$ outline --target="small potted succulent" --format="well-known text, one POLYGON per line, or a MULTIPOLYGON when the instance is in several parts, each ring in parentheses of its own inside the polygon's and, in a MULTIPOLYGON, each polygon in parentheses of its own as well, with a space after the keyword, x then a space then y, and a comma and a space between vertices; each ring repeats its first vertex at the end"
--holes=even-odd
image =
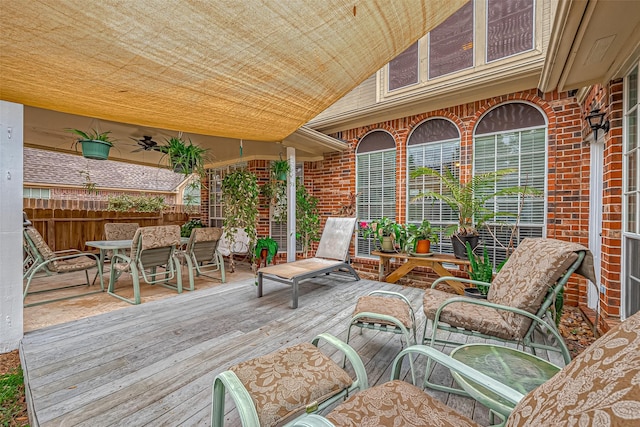
POLYGON ((86 158, 97 160, 106 160, 113 145, 113 141, 110 136, 111 131, 101 132, 96 129, 92 129, 86 132, 78 129, 67 129, 68 132, 76 134, 79 138, 71 145, 77 150, 78 143, 80 144, 83 156, 86 158))

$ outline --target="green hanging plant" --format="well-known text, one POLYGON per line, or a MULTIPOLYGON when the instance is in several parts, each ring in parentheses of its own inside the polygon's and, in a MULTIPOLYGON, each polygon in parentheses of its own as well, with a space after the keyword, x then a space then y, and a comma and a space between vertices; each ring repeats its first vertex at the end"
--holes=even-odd
POLYGON ((258 199, 260 191, 257 181, 256 175, 246 170, 237 170, 230 173, 223 178, 221 186, 225 218, 223 225, 225 229, 229 242, 229 246, 233 247, 235 240, 235 236, 238 229, 243 229, 246 233, 249 239, 249 247, 253 247, 256 237, 256 226, 258 215, 258 199))

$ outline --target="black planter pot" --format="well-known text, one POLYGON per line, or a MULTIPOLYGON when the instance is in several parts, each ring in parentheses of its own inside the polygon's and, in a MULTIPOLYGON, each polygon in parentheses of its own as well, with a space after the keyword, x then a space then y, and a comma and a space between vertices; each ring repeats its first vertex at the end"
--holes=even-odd
POLYGON ((479 289, 477 288, 465 288, 464 291, 464 295, 472 298, 485 299, 487 298, 487 294, 483 295, 481 294, 479 289))
POLYGON ((452 235, 451 238, 453 249, 454 254, 456 258, 461 259, 468 259, 466 248, 466 242, 470 243, 472 249, 475 249, 478 244, 479 236, 466 236, 452 235))

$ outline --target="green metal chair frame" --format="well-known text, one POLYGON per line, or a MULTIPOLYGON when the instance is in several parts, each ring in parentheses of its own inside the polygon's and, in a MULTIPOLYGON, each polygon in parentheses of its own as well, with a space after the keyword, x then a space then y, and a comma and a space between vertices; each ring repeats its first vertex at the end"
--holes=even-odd
MULTIPOLYGON (((217 375, 213 383, 211 426, 216 427, 224 426, 225 404, 225 393, 229 394, 239 413, 243 427, 261 427, 258 415, 250 394, 233 371, 227 370, 217 375)), ((321 411, 341 399, 357 390, 363 390, 369 387, 366 372, 363 362, 353 348, 330 334, 324 333, 313 338, 312 344, 317 347, 321 339, 343 353, 350 362, 355 374, 355 378, 350 387, 341 391, 321 402, 313 402, 306 412, 295 419, 285 424, 285 426, 290 426, 298 420, 316 412, 321 411)))
MULTIPOLYGON (((427 343, 432 346, 438 343, 458 346, 463 344, 458 342, 440 339, 436 337, 438 330, 459 333, 466 335, 496 340, 507 343, 512 342, 532 349, 533 354, 538 349, 560 352, 567 365, 571 360, 570 353, 556 326, 555 317, 550 310, 554 305, 558 294, 563 291, 564 287, 573 273, 579 268, 585 257, 586 251, 580 251, 577 258, 560 278, 549 290, 541 305, 535 314, 513 307, 492 303, 485 300, 460 296, 451 298, 440 305, 433 320, 431 320, 432 326, 432 334, 428 340, 426 336, 429 319, 425 321, 423 333, 423 343, 427 343), (508 340, 476 331, 448 325, 440 322, 442 311, 449 305, 461 302, 489 307, 496 309, 515 313, 526 317, 532 320, 531 324, 522 338, 516 341, 508 340), (533 335, 536 330, 551 334, 558 347, 534 342, 533 335), (545 316, 550 321, 544 321, 545 316)), ((445 277, 437 279, 430 288, 436 288, 438 284, 446 280, 454 280, 469 284, 490 286, 490 283, 453 277, 445 277)), ((457 392, 457 389, 446 389, 447 392, 457 392)))
POLYGON ((219 271, 221 276, 221 283, 226 283, 224 261, 223 257, 217 249, 223 232, 221 228, 213 227, 206 228, 194 228, 191 233, 189 240, 184 251, 179 252, 180 260, 185 259, 189 273, 189 286, 188 290, 192 291, 195 289, 193 272, 195 271, 197 276, 205 276, 219 280, 208 274, 219 271))
POLYGON ((182 277, 180 263, 176 256, 175 250, 180 244, 180 227, 176 225, 168 226, 155 226, 139 228, 136 232, 131 244, 131 256, 119 253, 114 253, 111 260, 110 280, 108 290, 110 295, 132 304, 140 304, 140 278, 150 285, 158 284, 167 288, 177 290, 178 293, 182 293, 182 277), (134 292, 134 299, 129 299, 115 293, 115 284, 121 272, 130 272, 132 277, 134 292), (176 284, 168 283, 175 278, 176 284), (157 271, 158 267, 162 267, 162 271, 157 271))
POLYGON ((38 272, 44 273, 48 276, 85 270, 86 283, 61 286, 29 293, 32 294, 42 293, 82 286, 90 287, 99 276, 100 280, 100 290, 91 291, 79 294, 46 300, 24 305, 26 307, 99 293, 104 291, 104 284, 102 274, 102 266, 97 255, 89 252, 84 252, 74 249, 54 252, 47 244, 39 232, 30 223, 23 227, 24 256, 23 267, 23 280, 26 279, 23 292, 23 302, 28 297, 30 285, 38 272), (89 278, 88 270, 95 267, 97 272, 92 282, 89 278))
MULTIPOLYGON (((640 413, 637 409, 640 393, 637 382, 640 372, 640 313, 636 313, 598 339, 571 362, 543 384, 525 395, 431 347, 420 345, 410 347, 399 353, 393 364, 391 381, 401 379, 403 359, 414 354, 440 364, 468 380, 484 387, 488 393, 494 393, 514 405, 514 409, 500 424, 509 427, 551 425, 639 425, 640 413)), ((378 385, 359 394, 362 399, 354 404, 359 395, 333 409, 326 417, 342 413, 348 416, 358 414, 362 416, 370 414, 369 408, 380 410, 379 404, 385 385, 378 385)), ((420 402, 425 402, 431 420, 436 419, 447 425, 452 425, 451 411, 425 392, 420 402)), ((333 423, 322 416, 312 414, 296 421, 293 427, 334 427, 333 423)), ((395 405, 399 409, 395 416, 408 412, 395 397, 389 396, 387 406, 395 405)), ((429 425, 417 413, 413 413, 412 425, 429 425)), ((472 420, 467 420, 466 425, 479 425, 472 420)), ((388 418, 395 414, 382 414, 388 418)))
POLYGON ((395 292, 375 290, 369 293, 368 296, 387 296, 399 299, 406 303, 412 325, 409 331, 404 324, 396 318, 389 315, 373 312, 362 312, 353 316, 349 325, 346 343, 348 344, 350 339, 351 329, 353 326, 363 329, 368 329, 394 333, 402 335, 405 339, 407 347, 413 344, 417 344, 416 337, 416 329, 415 314, 410 302, 404 295, 395 292), (374 322, 368 321, 368 319, 375 320, 374 322))

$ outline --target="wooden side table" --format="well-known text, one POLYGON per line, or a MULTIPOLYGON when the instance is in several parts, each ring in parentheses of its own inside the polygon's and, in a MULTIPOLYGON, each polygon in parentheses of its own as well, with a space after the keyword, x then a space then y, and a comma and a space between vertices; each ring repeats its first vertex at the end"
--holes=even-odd
MULTIPOLYGON (((417 267, 429 267, 441 277, 451 276, 451 273, 441 264, 448 263, 457 265, 466 270, 471 266, 468 260, 459 259, 452 255, 446 254, 434 253, 428 256, 415 256, 405 253, 372 251, 371 254, 379 257, 379 281, 385 281, 389 283, 395 283, 401 278, 417 267), (405 262, 394 271, 390 272, 390 262, 393 257, 399 261, 404 260, 405 262)), ((459 294, 463 295, 465 286, 459 282, 452 280, 445 281, 459 294)))

